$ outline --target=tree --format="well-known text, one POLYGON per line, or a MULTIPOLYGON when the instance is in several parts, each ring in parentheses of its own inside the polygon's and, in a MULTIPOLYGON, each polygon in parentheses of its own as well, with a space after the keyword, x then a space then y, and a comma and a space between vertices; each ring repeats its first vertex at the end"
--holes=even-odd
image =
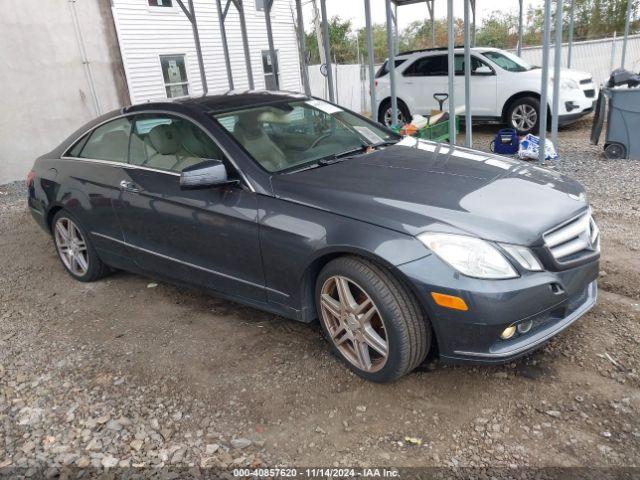
MULTIPOLYGON (((355 63, 356 57, 355 35, 352 30, 352 25, 351 20, 343 20, 338 16, 334 16, 329 21, 328 26, 331 55, 331 61, 341 64, 348 63, 355 63)), ((306 34, 306 45, 310 54, 310 64, 316 64, 320 63, 320 58, 315 27, 315 23, 312 31, 306 34)))

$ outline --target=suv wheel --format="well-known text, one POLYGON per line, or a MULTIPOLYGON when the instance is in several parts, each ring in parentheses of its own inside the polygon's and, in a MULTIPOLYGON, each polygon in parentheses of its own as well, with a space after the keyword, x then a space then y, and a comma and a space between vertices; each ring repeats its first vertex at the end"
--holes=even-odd
POLYGON ((325 266, 318 277, 316 285, 316 304, 324 334, 331 344, 334 352, 346 363, 349 368, 364 379, 376 382, 388 382, 398 379, 421 364, 427 355, 431 340, 431 330, 414 296, 388 271, 366 260, 355 257, 340 257, 325 266))
POLYGON ((516 100, 511 104, 507 112, 506 119, 509 126, 517 130, 519 134, 535 133, 539 131, 540 108, 540 104, 539 100, 533 97, 524 97, 516 100))
POLYGON ((397 104, 398 108, 397 117, 395 124, 392 122, 393 116, 392 114, 391 99, 385 99, 380 106, 378 114, 378 122, 388 127, 392 127, 394 125, 400 126, 409 122, 412 118, 409 109, 403 101, 398 99, 397 104))

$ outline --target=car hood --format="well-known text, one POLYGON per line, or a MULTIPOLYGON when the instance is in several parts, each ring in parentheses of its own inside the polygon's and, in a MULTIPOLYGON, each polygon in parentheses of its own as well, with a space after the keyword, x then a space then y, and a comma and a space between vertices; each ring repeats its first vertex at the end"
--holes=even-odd
POLYGON ((516 160, 457 147, 451 149, 446 145, 407 137, 397 144, 375 152, 345 159, 340 163, 274 176, 272 181, 275 197, 302 204, 391 229, 414 236, 425 231, 443 231, 467 233, 489 240, 529 245, 542 244, 542 233, 585 210, 587 206, 582 185, 558 173, 516 160))
MULTIPOLYGON (((564 80, 569 79, 574 80, 579 83, 581 81, 585 80, 592 79, 592 74, 582 71, 571 69, 561 68, 560 78, 564 80)), ((515 73, 521 77, 527 77, 533 79, 541 79, 542 75, 542 70, 538 68, 537 68, 523 72, 517 72, 515 73)), ((552 72, 549 76, 549 83, 552 83, 552 72)))

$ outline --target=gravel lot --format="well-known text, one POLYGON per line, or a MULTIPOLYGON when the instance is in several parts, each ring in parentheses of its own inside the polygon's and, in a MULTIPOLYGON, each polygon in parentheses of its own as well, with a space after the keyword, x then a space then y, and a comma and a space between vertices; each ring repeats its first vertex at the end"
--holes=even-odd
MULTIPOLYGON (((552 166, 579 179, 586 186, 604 237, 600 303, 580 321, 530 357, 508 365, 491 367, 455 367, 432 363, 391 385, 374 385, 358 379, 329 354, 317 325, 303 325, 200 293, 121 272, 93 284, 76 283, 62 270, 50 240, 27 215, 22 183, 0 186, 0 446, 0 471, 32 474, 43 469, 51 476, 74 466, 103 468, 161 466, 190 467, 181 473, 197 476, 200 468, 243 466, 434 466, 445 467, 640 466, 640 161, 605 161, 600 148, 588 144, 589 119, 561 131, 560 160, 552 166)), ((495 127, 480 127, 474 137, 476 147, 487 147, 495 127)))

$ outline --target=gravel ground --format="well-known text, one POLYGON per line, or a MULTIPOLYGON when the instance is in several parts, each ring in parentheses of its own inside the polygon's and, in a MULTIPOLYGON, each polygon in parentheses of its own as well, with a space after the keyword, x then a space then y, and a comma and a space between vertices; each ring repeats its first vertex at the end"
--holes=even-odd
MULTIPOLYGON (((22 183, 0 186, 0 320, 0 446, 0 472, 36 475, 43 470, 50 477, 75 467, 116 470, 129 467, 179 467, 179 476, 198 476, 203 469, 239 466, 286 465, 290 466, 505 467, 493 476, 511 477, 515 467, 640 467, 640 221, 640 161, 605 161, 600 148, 587 144, 589 119, 561 131, 560 156, 551 166, 580 180, 587 187, 603 236, 601 292, 598 305, 580 321, 531 356, 508 365, 488 367, 429 365, 391 385, 374 385, 358 379, 329 354, 317 325, 303 325, 194 291, 120 272, 92 285, 72 281, 58 262, 50 239, 28 218, 22 183)), ((474 137, 475 148, 487 147, 495 127, 479 127, 474 137)))

